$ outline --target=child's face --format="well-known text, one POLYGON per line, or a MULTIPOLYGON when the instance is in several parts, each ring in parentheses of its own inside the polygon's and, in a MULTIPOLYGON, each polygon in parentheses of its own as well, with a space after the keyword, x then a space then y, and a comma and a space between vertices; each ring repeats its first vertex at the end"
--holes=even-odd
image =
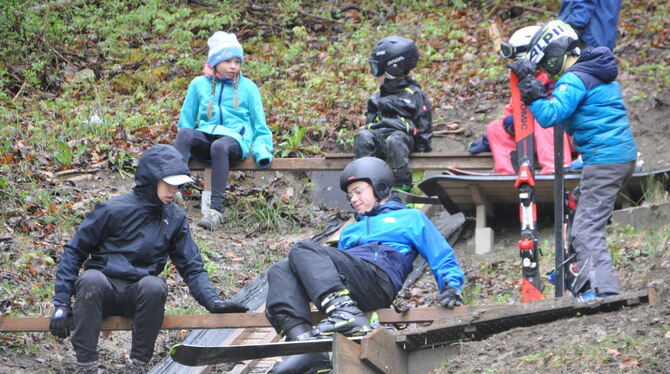
POLYGON ((357 181, 347 186, 347 197, 352 207, 358 214, 362 214, 371 211, 377 199, 376 199, 372 185, 364 181, 357 181))
POLYGON ((164 204, 168 204, 172 202, 176 193, 178 192, 178 186, 174 186, 169 184, 162 180, 159 180, 157 187, 157 194, 159 198, 164 204))
POLYGON ((225 78, 230 79, 234 79, 239 73, 241 65, 241 60, 238 58, 234 58, 221 62, 216 65, 216 70, 218 74, 225 78))

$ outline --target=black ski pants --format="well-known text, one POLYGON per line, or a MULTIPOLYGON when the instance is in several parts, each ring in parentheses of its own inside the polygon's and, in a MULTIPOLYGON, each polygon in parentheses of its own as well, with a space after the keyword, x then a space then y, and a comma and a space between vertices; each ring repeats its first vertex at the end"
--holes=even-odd
POLYGON ((220 212, 223 208, 225 190, 227 185, 227 181, 231 163, 239 162, 242 157, 242 151, 240 145, 234 138, 226 136, 210 135, 194 129, 186 128, 181 128, 178 132, 174 146, 182 155, 188 164, 189 158, 189 153, 201 160, 207 161, 211 160, 212 164, 212 179, 211 183, 212 187, 211 208, 220 212))
POLYGON ((136 282, 113 278, 109 278, 97 270, 90 269, 83 272, 75 281, 75 299, 73 309, 73 322, 74 328, 71 340, 75 353, 78 362, 86 363, 98 360, 97 344, 103 318, 111 316, 133 317, 132 343, 130 358, 148 362, 152 358, 155 342, 162 324, 167 293, 167 285, 162 278, 154 276, 146 276, 136 282))
POLYGON ((412 185, 412 176, 409 166, 409 156, 414 146, 414 140, 412 136, 404 132, 388 128, 371 129, 363 129, 357 132, 354 138, 354 148, 355 158, 370 156, 386 159, 394 174, 395 182, 395 186, 412 185))
POLYGON ((320 302, 329 293, 344 289, 349 289, 351 298, 357 302, 360 309, 365 311, 388 307, 392 302, 396 292, 387 274, 375 265, 337 248, 321 246, 312 241, 302 241, 295 244, 289 253, 287 259, 274 264, 268 268, 268 294, 266 302, 266 316, 278 333, 282 334, 301 323, 312 326, 309 302, 313 302, 320 310, 320 302))

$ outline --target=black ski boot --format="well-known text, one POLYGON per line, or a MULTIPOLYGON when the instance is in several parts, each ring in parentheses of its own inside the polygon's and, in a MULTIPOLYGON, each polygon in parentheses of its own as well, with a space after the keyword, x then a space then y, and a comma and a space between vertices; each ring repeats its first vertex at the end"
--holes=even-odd
POLYGON ((346 336, 362 336, 372 331, 372 329, 367 318, 361 310, 357 307, 357 303, 349 295, 349 290, 345 289, 328 294, 321 303, 322 310, 329 316, 319 323, 312 332, 313 336, 325 337, 329 337, 337 333, 341 333, 346 336))
MULTIPOLYGON (((329 354, 326 352, 321 352, 317 353, 313 353, 294 355, 284 357, 282 361, 276 364, 269 373, 276 374, 320 374, 331 373, 332 367, 329 354)), ((286 333, 286 341, 301 341, 315 339, 311 332, 311 327, 306 324, 301 324, 289 329, 286 333)))

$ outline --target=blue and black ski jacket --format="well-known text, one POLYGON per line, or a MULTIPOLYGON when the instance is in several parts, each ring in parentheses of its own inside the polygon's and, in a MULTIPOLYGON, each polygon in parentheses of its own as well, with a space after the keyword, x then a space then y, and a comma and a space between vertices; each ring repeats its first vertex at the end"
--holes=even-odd
POLYGON ((582 157, 585 164, 625 163, 637 159, 637 149, 630 126, 620 87, 615 80, 618 73, 615 57, 610 50, 604 47, 585 49, 575 64, 566 71, 557 81, 551 98, 535 100, 530 106, 531 111, 540 125, 545 128, 561 123, 565 125, 566 132, 572 136, 573 143, 582 157))
POLYGON ((399 290, 405 279, 412 270, 413 262, 417 254, 421 254, 426 260, 432 271, 441 292, 447 284, 460 291, 464 280, 464 274, 456 258, 452 248, 434 225, 423 212, 415 209, 409 209, 395 197, 376 209, 374 215, 356 215, 356 222, 345 227, 341 233, 338 248, 373 263, 388 274, 395 288, 399 290))

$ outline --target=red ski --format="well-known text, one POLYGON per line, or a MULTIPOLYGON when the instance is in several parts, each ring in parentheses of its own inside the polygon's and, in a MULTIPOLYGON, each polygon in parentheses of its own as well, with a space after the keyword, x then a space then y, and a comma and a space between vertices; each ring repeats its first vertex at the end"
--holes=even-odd
POLYGON ((536 206, 534 202, 534 190, 535 186, 534 173, 534 118, 527 105, 522 102, 520 91, 517 86, 518 80, 517 76, 511 71, 510 76, 511 93, 514 121, 515 140, 517 144, 518 174, 515 186, 519 192, 520 207, 521 237, 518 244, 522 261, 522 282, 521 286, 522 302, 537 301, 542 300, 542 288, 540 280, 539 257, 537 233, 537 217, 536 206))

